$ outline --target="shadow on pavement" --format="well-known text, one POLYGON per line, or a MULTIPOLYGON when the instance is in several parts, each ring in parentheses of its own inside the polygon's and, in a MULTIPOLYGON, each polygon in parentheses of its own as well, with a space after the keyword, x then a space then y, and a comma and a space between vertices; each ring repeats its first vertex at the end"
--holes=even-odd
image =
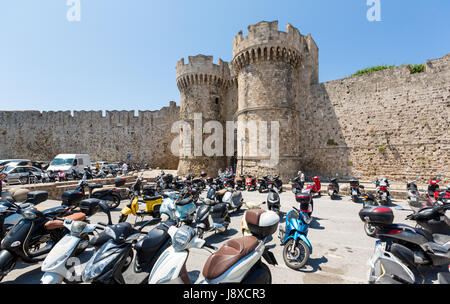
POLYGON ((329 261, 328 260, 325 256, 323 256, 319 258, 310 258, 308 262, 303 268, 299 269, 299 271, 307 273, 313 273, 319 271, 317 270, 322 270, 321 265, 329 261))

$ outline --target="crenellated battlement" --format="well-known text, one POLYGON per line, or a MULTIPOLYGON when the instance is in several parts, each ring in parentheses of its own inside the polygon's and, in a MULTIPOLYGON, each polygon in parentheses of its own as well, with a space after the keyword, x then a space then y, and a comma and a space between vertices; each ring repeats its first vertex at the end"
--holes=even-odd
POLYGON ((184 58, 178 61, 176 68, 177 85, 180 90, 194 84, 197 85, 213 85, 228 88, 230 77, 230 70, 229 63, 222 61, 219 57, 218 64, 213 64, 213 56, 199 55, 194 56, 188 56, 189 61, 186 65, 184 58))
POLYGON ((235 37, 233 43, 233 67, 236 74, 243 67, 248 64, 263 61, 286 62, 297 68, 303 58, 310 57, 316 57, 318 53, 318 49, 311 35, 305 36, 301 35, 299 30, 288 23, 286 27, 286 32, 278 31, 278 21, 269 22, 263 21, 255 25, 248 26, 248 35, 244 37, 242 30, 235 37))

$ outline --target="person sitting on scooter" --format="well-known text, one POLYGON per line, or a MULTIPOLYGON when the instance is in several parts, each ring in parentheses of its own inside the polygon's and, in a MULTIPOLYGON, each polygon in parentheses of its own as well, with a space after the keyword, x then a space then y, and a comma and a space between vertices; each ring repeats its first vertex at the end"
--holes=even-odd
POLYGON ((302 188, 303 188, 305 181, 305 177, 302 171, 298 171, 298 175, 297 177, 299 181, 299 183, 301 187, 302 188))

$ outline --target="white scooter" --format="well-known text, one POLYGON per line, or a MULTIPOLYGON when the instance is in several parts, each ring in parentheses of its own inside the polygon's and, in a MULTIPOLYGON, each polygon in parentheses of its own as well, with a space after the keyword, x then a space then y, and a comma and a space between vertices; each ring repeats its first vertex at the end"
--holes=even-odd
MULTIPOLYGON (((279 217, 274 211, 258 210, 248 210, 244 216, 244 220, 252 235, 230 240, 225 243, 222 247, 211 255, 206 262, 203 269, 203 279, 200 284, 236 283, 251 284, 271 284, 270 268, 261 261, 262 256, 269 264, 276 265, 276 260, 273 254, 265 246, 269 236, 276 231, 279 221, 279 217)), ((186 262, 190 248, 203 248, 216 249, 197 236, 193 227, 185 226, 178 228, 172 226, 168 232, 172 239, 172 246, 165 250, 156 262, 149 276, 149 284, 192 284, 186 269, 186 262)))
POLYGON ((98 228, 103 229, 99 224, 87 224, 86 222, 76 221, 69 219, 65 219, 64 226, 71 232, 60 240, 50 252, 43 262, 41 269, 44 273, 41 279, 41 284, 61 284, 63 281, 68 282, 81 282, 81 275, 76 273, 75 268, 68 268, 72 263, 68 260, 72 258, 81 247, 87 247, 89 242, 89 238, 86 238, 87 234, 91 233, 98 228))
MULTIPOLYGON (((107 224, 100 223, 94 224, 90 224, 80 221, 74 221, 70 219, 64 219, 63 225, 71 232, 65 235, 51 250, 43 262, 41 269, 44 273, 41 279, 41 284, 59 284, 63 282, 81 282, 81 273, 77 274, 75 268, 70 264, 77 264, 78 260, 69 260, 78 254, 77 253, 85 249, 89 244, 89 235, 97 229, 103 230, 107 224)), ((112 225, 111 217, 108 206, 96 199, 88 199, 80 202, 80 208, 88 217, 94 214, 100 209, 108 215, 108 225, 112 225)))
POLYGON ((228 188, 226 193, 224 194, 222 198, 222 202, 227 204, 230 212, 235 212, 240 210, 242 206, 244 200, 243 199, 241 191, 236 191, 231 188, 228 188))

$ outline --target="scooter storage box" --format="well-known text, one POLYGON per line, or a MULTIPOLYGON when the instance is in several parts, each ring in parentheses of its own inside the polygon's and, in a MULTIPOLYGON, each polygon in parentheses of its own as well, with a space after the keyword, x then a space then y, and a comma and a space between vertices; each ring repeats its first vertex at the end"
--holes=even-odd
POLYGON ((100 207, 99 205, 100 201, 99 199, 91 198, 83 200, 82 200, 79 207, 81 211, 82 212, 88 216, 91 216, 95 214, 99 211, 100 207))
POLYGON ((126 182, 126 179, 121 177, 119 177, 115 179, 115 186, 118 187, 124 186, 126 182))
POLYGON ((27 202, 32 203, 35 205, 36 205, 45 201, 48 199, 48 192, 46 191, 32 191, 27 194, 27 202))
POLYGON ((84 196, 84 193, 80 191, 74 190, 71 190, 63 192, 62 197, 62 205, 71 206, 78 206, 84 196))
POLYGON ((360 209, 359 215, 362 221, 366 222, 366 218, 369 223, 373 224, 386 225, 390 225, 393 223, 394 217, 393 211, 389 208, 385 207, 368 207, 370 208, 365 208, 361 210, 360 209))
MULTIPOLYGON (((277 230, 280 219, 276 212, 272 211, 266 211, 262 212, 259 216, 258 225, 252 224, 248 217, 248 210, 245 215, 245 219, 247 223, 248 228, 252 234, 257 236, 266 237, 273 234, 277 230)), ((255 211, 250 211, 253 212, 255 211)))

